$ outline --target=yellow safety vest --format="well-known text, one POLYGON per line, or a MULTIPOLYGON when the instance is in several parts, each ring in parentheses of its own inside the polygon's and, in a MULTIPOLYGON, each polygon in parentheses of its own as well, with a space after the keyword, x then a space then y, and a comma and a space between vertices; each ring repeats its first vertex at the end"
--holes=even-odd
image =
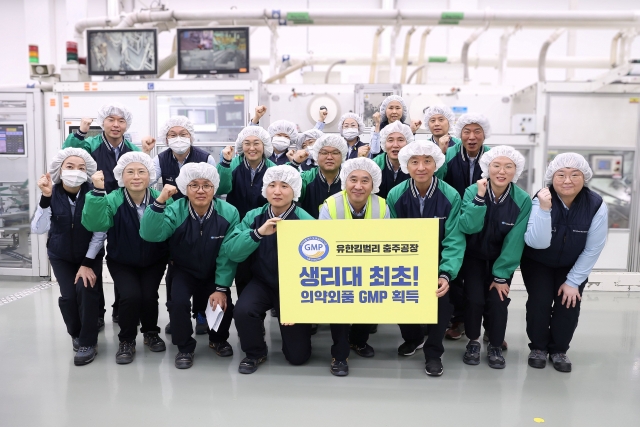
MULTIPOLYGON (((346 189, 331 196, 325 200, 329 213, 332 219, 353 219, 351 213, 346 193, 346 189)), ((368 197, 364 219, 384 219, 386 211, 386 204, 385 199, 373 194, 368 197)))

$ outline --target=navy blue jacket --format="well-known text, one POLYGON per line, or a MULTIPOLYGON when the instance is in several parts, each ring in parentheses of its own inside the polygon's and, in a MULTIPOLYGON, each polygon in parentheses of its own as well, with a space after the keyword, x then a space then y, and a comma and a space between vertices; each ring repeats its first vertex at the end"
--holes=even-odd
MULTIPOLYGON (((171 150, 169 149, 159 154, 158 157, 162 174, 161 177, 163 186, 168 184, 176 186, 175 181, 180 172, 180 167, 171 150)), ((199 148, 191 146, 189 155, 184 159, 184 164, 193 163, 207 162, 209 155, 207 152, 199 148)), ((179 190, 172 198, 175 200, 185 197, 179 190)))
POLYGON ((586 246, 588 232, 594 217, 603 203, 602 197, 585 186, 578 194, 568 210, 564 208, 562 202, 553 187, 549 187, 552 198, 552 205, 558 207, 551 210, 552 226, 552 237, 550 246, 546 249, 536 249, 526 246, 522 255, 553 268, 560 267, 572 267, 586 246))

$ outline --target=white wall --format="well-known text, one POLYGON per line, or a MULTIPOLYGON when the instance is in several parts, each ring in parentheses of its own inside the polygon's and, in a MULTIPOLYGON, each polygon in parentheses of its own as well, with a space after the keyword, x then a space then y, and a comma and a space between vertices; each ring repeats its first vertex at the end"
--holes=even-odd
MULTIPOLYGON (((3 62, 0 84, 20 84, 28 82, 28 43, 39 44, 41 63, 55 63, 57 68, 65 62, 65 42, 72 39, 74 23, 81 18, 107 15, 107 0, 0 0, 0 9, 3 13, 3 30, 0 34, 0 51, 3 62)), ((345 58, 371 55, 374 27, 279 27, 278 54, 290 54, 293 59, 306 59, 309 55, 322 56, 330 55, 345 58)), ((166 7, 184 10, 200 10, 209 8, 226 9, 230 7, 291 10, 310 8, 338 10, 343 9, 372 9, 382 7, 382 0, 283 0, 218 0, 214 2, 201 0, 165 0, 166 7)), ((449 8, 453 10, 493 9, 568 10, 570 0, 535 0, 523 1, 501 0, 433 0, 428 2, 412 0, 397 0, 397 8, 413 9, 420 7, 441 10, 449 8)), ((427 56, 459 56, 463 42, 472 32, 473 28, 436 27, 427 40, 427 56)), ((577 37, 576 56, 608 58, 611 39, 617 30, 576 30, 577 37)), ((535 30, 524 28, 512 37, 509 46, 509 58, 537 58, 540 47, 553 30, 535 30)), ((499 40, 503 29, 490 29, 470 48, 470 58, 498 56, 499 40)), ((578 0, 577 10, 621 10, 640 9, 638 0, 578 0)), ((268 57, 270 34, 267 28, 261 27, 254 32, 250 40, 251 57, 268 57)), ((510 68, 507 72, 505 83, 520 87, 537 81, 537 69, 510 68)), ((368 82, 369 66, 348 67, 338 66, 333 70, 340 71, 343 83, 368 82)), ((470 69, 472 81, 477 84, 496 84, 498 72, 495 68, 483 67, 470 69)), ((548 58, 561 58, 567 55, 567 35, 565 34, 549 49, 548 58)), ((159 57, 164 57, 170 50, 174 35, 166 32, 160 35, 159 57)), ((603 73, 602 69, 590 70, 576 70, 574 79, 585 80, 603 73)), ((412 37, 411 54, 417 57, 420 35, 425 27, 419 27, 412 37)), ((547 69, 547 77, 551 80, 564 80, 566 75, 564 69, 547 69)), ((381 53, 388 53, 391 27, 384 34, 381 53)), ((407 27, 398 36, 397 54, 401 56, 407 27)), ((288 83, 302 82, 301 72, 297 72, 288 77, 288 83)), ((636 41, 632 48, 632 57, 640 58, 640 41, 636 41)), ((152 0, 135 1, 136 10, 149 4, 152 0)), ((326 71, 326 66, 319 65, 304 70, 326 71)), ((265 66, 262 73, 268 77, 269 69, 265 66)), ((399 67, 395 74, 399 79, 399 67)))

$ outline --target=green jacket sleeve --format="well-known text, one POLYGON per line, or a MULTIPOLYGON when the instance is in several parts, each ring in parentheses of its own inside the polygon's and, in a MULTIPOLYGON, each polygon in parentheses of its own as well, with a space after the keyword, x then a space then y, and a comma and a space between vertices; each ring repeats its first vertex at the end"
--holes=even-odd
POLYGON ((316 220, 316 218, 315 218, 309 214, 303 209, 299 207, 296 207, 295 212, 299 219, 302 220, 316 220))
POLYGON ((410 181, 407 180, 391 189, 388 194, 386 200, 386 204, 389 210, 390 214, 390 218, 398 218, 397 212, 395 210, 395 205, 400 197, 406 189, 407 185, 405 184, 410 181))
POLYGON ((524 238, 530 213, 532 208, 532 202, 527 193, 514 185, 513 184, 514 198, 520 208, 520 212, 517 218, 514 226, 505 238, 500 255, 496 260, 493 266, 493 276, 498 279, 510 280, 516 268, 519 266, 525 243, 524 238))
POLYGON ((265 207, 261 207, 248 212, 244 218, 225 239, 223 246, 223 250, 231 261, 238 263, 244 261, 259 247, 260 239, 255 235, 254 231, 251 227, 255 217, 261 214, 265 207))
POLYGON ((440 179, 444 179, 447 173, 448 168, 448 164, 456 155, 460 148, 461 141, 454 137, 454 141, 457 140, 457 143, 453 146, 448 148, 445 157, 445 161, 443 165, 436 171, 435 176, 440 179))
POLYGON ((132 141, 125 140, 125 145, 133 151, 137 151, 140 152, 143 150, 136 145, 131 142, 132 141))
POLYGON ((242 157, 238 155, 229 162, 222 160, 216 167, 220 177, 220 181, 218 189, 216 191, 216 196, 227 194, 232 191, 232 173, 235 168, 240 164, 242 157))
POLYGON ((459 227, 461 232, 467 234, 472 234, 479 233, 483 229, 486 210, 486 206, 484 198, 477 197, 477 184, 473 184, 466 189, 463 200, 461 209, 462 211, 459 218, 459 227))
POLYGON ((317 167, 310 170, 302 172, 301 174, 302 182, 301 194, 299 198, 299 202, 303 201, 306 194, 306 187, 314 180, 318 173, 318 169, 317 167))
POLYGON ((65 141, 62 146, 62 149, 69 148, 80 148, 85 150, 90 154, 97 149, 102 142, 101 135, 97 135, 92 137, 88 137, 83 139, 79 138, 75 133, 70 133, 67 137, 65 141))
MULTIPOLYGON (((450 281, 456 278, 462 265, 463 260, 466 247, 466 238, 458 226, 461 206, 461 202, 459 194, 453 188, 449 187, 443 191, 453 206, 445 223, 445 235, 442 244, 441 259, 439 267, 439 275, 445 275, 450 281)), ((442 181, 441 184, 446 184, 442 181)))
POLYGON ((142 239, 151 242, 162 242, 171 237, 177 228, 181 225, 188 214, 187 206, 188 198, 183 198, 172 204, 172 199, 167 200, 167 204, 162 204, 155 202, 146 208, 140 223, 140 235, 142 239))
POLYGON ((217 286, 228 287, 232 285, 236 272, 237 266, 237 262, 231 259, 225 249, 233 231, 240 224, 240 218, 237 209, 225 201, 215 198, 215 210, 229 222, 229 227, 224 239, 216 261, 216 271, 215 282, 217 286))
POLYGON ((113 218, 118 208, 124 202, 124 196, 122 188, 121 188, 106 195, 102 192, 94 191, 87 193, 81 219, 82 224, 88 231, 95 232, 107 232, 113 225, 113 218))
POLYGON ((386 166, 386 153, 382 153, 382 154, 376 156, 373 160, 380 168, 382 170, 384 170, 386 166))

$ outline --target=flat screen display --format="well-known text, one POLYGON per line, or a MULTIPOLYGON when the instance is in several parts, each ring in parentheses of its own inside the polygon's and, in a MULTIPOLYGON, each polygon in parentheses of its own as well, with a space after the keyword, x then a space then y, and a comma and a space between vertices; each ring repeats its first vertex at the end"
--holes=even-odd
POLYGON ((248 73, 249 67, 249 28, 214 28, 178 29, 178 74, 225 74, 248 73))
POLYGON ((155 29, 134 29, 132 30, 87 30, 88 61, 88 71, 90 75, 101 75, 105 76, 118 75, 157 75, 157 38, 155 29))
POLYGON ((26 155, 26 148, 25 127, 21 124, 0 124, 0 155, 13 155, 22 156, 26 155))

